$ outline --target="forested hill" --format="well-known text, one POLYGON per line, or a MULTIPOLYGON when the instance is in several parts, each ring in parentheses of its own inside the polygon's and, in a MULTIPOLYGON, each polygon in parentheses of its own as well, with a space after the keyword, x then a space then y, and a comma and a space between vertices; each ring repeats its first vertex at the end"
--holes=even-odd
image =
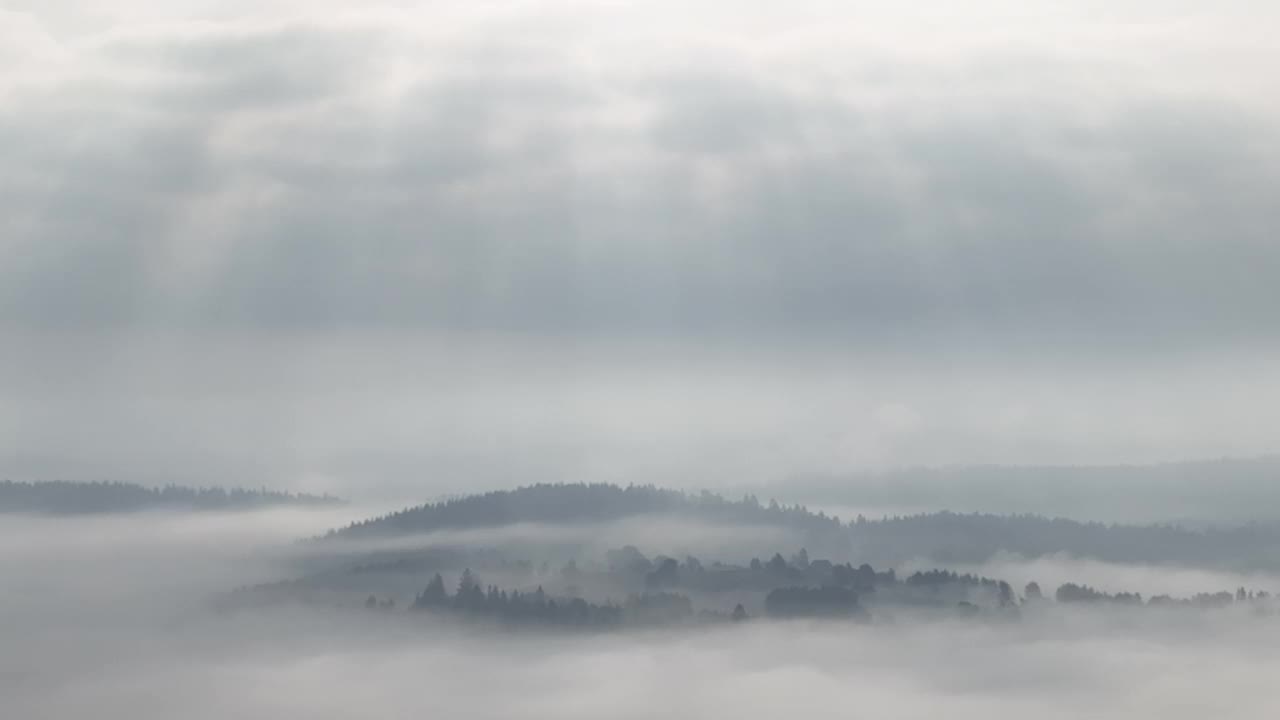
POLYGON ((647 486, 620 487, 606 484, 540 484, 512 490, 491 492, 422 505, 329 532, 328 537, 351 538, 389 537, 448 529, 488 528, 519 523, 582 524, 661 514, 675 514, 706 522, 784 527, 799 532, 803 541, 822 548, 840 560, 891 565, 921 558, 949 564, 982 562, 1002 551, 1030 558, 1059 553, 1114 562, 1168 564, 1201 567, 1280 571, 1280 526, 1250 525, 1226 529, 1201 531, 1170 525, 1131 525, 1107 524, 1039 516, 944 512, 875 519, 858 518, 850 522, 795 506, 759 502, 753 495, 732 501, 708 492, 693 494, 647 486))
POLYGON ((735 502, 705 491, 697 495, 649 486, 619 486, 607 484, 538 484, 511 490, 496 491, 425 504, 357 523, 329 533, 330 537, 383 537, 448 529, 486 528, 521 523, 562 525, 604 522, 652 514, 683 514, 702 520, 738 524, 785 525, 802 529, 839 531, 842 526, 838 519, 800 507, 782 507, 775 502, 763 507, 753 495, 735 502))
POLYGON ((157 488, 128 483, 50 481, 46 482, 0 481, 0 512, 17 513, 72 514, 117 513, 161 509, 208 511, 251 509, 278 506, 320 506, 341 504, 343 500, 327 495, 321 496, 276 491, 210 487, 194 488, 171 485, 157 488))

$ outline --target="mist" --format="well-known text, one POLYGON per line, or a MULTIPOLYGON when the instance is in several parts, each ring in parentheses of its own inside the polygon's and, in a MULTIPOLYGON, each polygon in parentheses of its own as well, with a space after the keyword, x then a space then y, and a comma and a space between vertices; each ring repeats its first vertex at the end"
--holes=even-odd
MULTIPOLYGON (((0 662, 5 712, 16 717, 194 718, 349 717, 359 713, 398 718, 442 713, 457 717, 692 717, 727 714, 758 718, 799 711, 821 717, 843 717, 854 711, 894 717, 987 717, 995 713, 1030 712, 1047 717, 1258 717, 1274 706, 1269 667, 1276 662, 1280 638, 1274 620, 1240 611, 1189 613, 1122 608, 1057 606, 1026 613, 1019 622, 959 621, 845 623, 753 621, 746 626, 565 636, 551 631, 514 633, 415 615, 368 613, 357 608, 284 606, 251 612, 210 612, 205 591, 279 568, 298 544, 273 542, 333 518, 308 512, 288 519, 255 513, 209 518, 113 518, 71 535, 63 519, 27 519, 4 527, 23 536, 21 552, 5 541, 3 609, 6 619, 0 662)), ((1152 570, 1112 568, 1115 583, 1143 588, 1152 570)), ((1042 564, 1033 568, 1043 582, 1053 574, 1042 564)))
MULTIPOLYGON (((1002 712, 1032 712, 1045 717, 1258 717, 1273 707, 1268 666, 1275 661, 1275 633, 1246 633, 1229 621, 1201 628, 1117 628, 1087 619, 1070 632, 941 626, 912 630, 757 627, 743 634, 709 633, 687 642, 658 637, 591 640, 570 644, 548 638, 464 636, 427 629, 391 635, 385 627, 361 627, 362 634, 333 649, 306 637, 326 626, 321 617, 315 623, 271 631, 268 646, 229 659, 217 647, 190 649, 202 639, 190 637, 149 657, 119 664, 81 684, 72 684, 51 704, 28 703, 21 689, 12 707, 30 717, 52 711, 68 718, 91 712, 103 717, 167 717, 177 711, 194 718, 298 716, 336 718, 372 713, 391 718, 443 712, 455 717, 649 717, 656 712, 683 718, 722 713, 761 718, 798 710, 819 717, 845 717, 852 709, 903 718, 950 716, 972 719, 1002 712), (180 663, 164 653, 183 651, 180 663)), ((262 629, 219 626, 191 632, 252 634, 262 629)))
MULTIPOLYGON (((413 503, 451 493, 548 481, 601 481, 740 491, 813 502, 1028 511, 1086 517, 1112 487, 1126 488, 1123 476, 1076 498, 1061 498, 1070 481, 1030 502, 1009 502, 1019 487, 992 486, 980 471, 912 496, 905 481, 888 492, 874 474, 903 466, 1093 464, 1165 462, 1225 456, 1250 457, 1274 450, 1268 430, 1280 405, 1271 354, 1173 361, 1049 359, 1028 352, 1004 356, 956 351, 951 358, 901 357, 890 351, 667 347, 639 344, 530 345, 514 341, 346 339, 342 336, 323 340, 264 339, 260 342, 157 339, 127 343, 106 363, 83 344, 71 343, 35 356, 31 345, 9 353, 8 420, 6 476, 15 479, 120 480, 159 484, 239 484, 337 494, 355 500, 413 503), (823 475, 819 489, 797 477, 823 475)), ((1133 503, 1102 505, 1109 519, 1169 520, 1222 498, 1211 480, 1230 479, 1230 468, 1209 470, 1181 490, 1183 504, 1156 514, 1142 512, 1152 485, 1137 482, 1133 503)), ((1259 501, 1239 504, 1245 509, 1270 506, 1272 483, 1262 481, 1259 501)))
MULTIPOLYGON (((1105 592, 1136 592, 1148 597, 1163 595, 1186 597, 1202 592, 1226 590, 1241 587, 1260 588, 1274 593, 1280 589, 1280 576, 1272 572, 1238 572, 1171 565, 1143 565, 1115 563, 1063 554, 1028 559, 1013 553, 1001 553, 980 564, 957 564, 950 566, 956 571, 1003 578, 1020 589, 1032 581, 1050 589, 1087 577, 1090 585, 1105 592)), ((921 559, 903 563, 898 567, 902 573, 934 567, 936 563, 921 559)))
POLYGON ((0 717, 8 719, 781 717, 1259 718, 1275 715, 1273 669, 1280 660, 1280 242, 1279 7, 1246 0, 1055 0, 539 1, 385 0, 7 0, 0 9, 0 601, 0 717))

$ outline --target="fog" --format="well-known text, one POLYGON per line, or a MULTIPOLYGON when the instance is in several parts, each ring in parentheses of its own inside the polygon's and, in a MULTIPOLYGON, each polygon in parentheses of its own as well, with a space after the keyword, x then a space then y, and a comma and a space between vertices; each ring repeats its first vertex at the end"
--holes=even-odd
POLYGON ((290 564, 302 554, 294 541, 362 516, 362 511, 345 507, 340 510, 266 510, 242 513, 181 513, 161 512, 98 516, 75 519, 6 515, 0 523, 0 573, 8 579, 0 599, 0 614, 16 628, 28 614, 46 615, 60 624, 76 624, 84 618, 128 612, 134 619, 147 621, 184 614, 204 604, 208 597, 244 583, 269 581, 294 571, 290 564))
POLYGON ((420 627, 409 630, 360 626, 360 637, 326 634, 326 642, 314 638, 329 625, 318 618, 262 632, 261 627, 201 627, 135 658, 66 684, 51 702, 29 703, 30 688, 19 690, 13 708, 25 717, 123 717, 262 718, 283 716, 337 718, 371 714, 391 718, 441 714, 463 718, 541 717, 696 717, 723 715, 766 718, 797 711, 814 717, 846 717, 853 711, 900 718, 978 718, 1000 713, 1031 713, 1046 718, 1265 717, 1274 707, 1270 666, 1276 661, 1274 628, 1250 631, 1233 619, 1202 627, 1116 627, 1089 618, 1065 630, 942 626, 905 630, 894 628, 756 627, 742 632, 709 631, 694 638, 634 637, 567 641, 532 637, 474 637, 420 627), (248 652, 230 657, 212 634, 257 635, 248 652))
POLYGON ((1275 716, 1274 669, 1280 659, 1280 590, 1280 282, 1280 42, 1280 5, 1246 0, 916 0, 902 4, 864 0, 502 0, 5 0, 0 20, 0 482, 35 505, 0 507, 0 718, 41 719, 520 717, 1254 718, 1275 716), (350 503, 304 509, 292 494, 236 493, 246 512, 202 512, 230 494, 141 491, 131 483, 336 494, 350 503), (972 512, 847 525, 833 519, 943 511, 972 512), (664 495, 649 485, 726 497, 664 495), (1017 598, 1034 579, 1046 597, 1017 598))
MULTIPOLYGON (((1273 617, 1259 618, 1237 608, 1214 612, 1048 607, 1015 621, 907 621, 832 624, 757 620, 734 626, 595 634, 503 631, 401 612, 371 614, 357 608, 278 607, 252 612, 217 613, 209 609, 207 590, 257 576, 298 548, 283 536, 331 521, 327 513, 270 517, 258 513, 210 518, 163 516, 109 518, 78 530, 61 519, 6 520, 0 676, 5 716, 29 718, 135 718, 418 717, 434 713, 466 718, 533 717, 769 717, 798 712, 823 718, 865 713, 883 717, 986 717, 1004 713, 1125 718, 1264 717, 1274 708, 1271 667, 1280 659, 1280 637, 1273 617)), ((1114 581, 1132 588, 1150 584, 1151 568, 1109 568, 1114 581)), ((1030 568, 1044 581, 1053 573, 1043 564, 1030 568)), ((1097 567, 1075 564, 1069 570, 1095 572, 1097 567)))
POLYGON ((720 524, 662 515, 647 515, 632 519, 603 523, 587 523, 564 526, 518 523, 492 528, 464 530, 449 530, 365 540, 342 540, 309 546, 299 552, 355 554, 440 547, 490 547, 506 551, 523 549, 531 553, 556 548, 556 559, 579 557, 599 558, 608 550, 630 545, 640 546, 650 552, 676 557, 688 555, 704 555, 744 562, 754 556, 769 555, 783 548, 797 549, 804 545, 802 535, 784 527, 720 524))
MULTIPOLYGON (((1086 515, 1099 505, 1115 519, 1167 520, 1225 500, 1213 480, 1229 479, 1234 470, 1209 471, 1180 489, 1181 505, 1146 513, 1152 483, 1138 483, 1130 503, 1099 503, 1123 477, 1068 498, 1069 479, 1055 492, 1024 494, 974 473, 923 497, 854 471, 882 471, 903 465, 1140 463, 1270 453, 1279 400, 1273 355, 1184 359, 1051 360, 1031 354, 906 358, 875 350, 803 350, 595 344, 554 346, 507 341, 344 340, 340 337, 304 342, 292 339, 131 341, 104 358, 77 341, 37 354, 41 344, 12 348, 0 359, 6 391, 5 477, 28 480, 60 479, 260 485, 384 502, 418 502, 445 494, 547 481, 649 482, 691 489, 754 490, 765 496, 807 501, 1086 515), (819 474, 826 484, 797 483, 792 478, 819 474)), ((1274 505, 1274 484, 1262 479, 1257 495, 1222 514, 1274 505)))
MULTIPOLYGON (((1112 563, 1060 554, 1030 560, 1011 553, 1002 553, 981 564, 952 564, 950 569, 1004 579, 1020 590, 1029 582, 1036 582, 1045 588, 1055 588, 1066 582, 1078 582, 1086 578, 1089 585, 1105 592, 1137 592, 1147 598, 1160 595, 1187 597, 1203 592, 1232 591, 1240 587, 1254 588, 1274 593, 1280 590, 1280 575, 1264 572, 1243 573, 1166 565, 1156 566, 1112 563)), ((924 560, 905 562, 899 566, 902 573, 935 567, 937 563, 924 560)))

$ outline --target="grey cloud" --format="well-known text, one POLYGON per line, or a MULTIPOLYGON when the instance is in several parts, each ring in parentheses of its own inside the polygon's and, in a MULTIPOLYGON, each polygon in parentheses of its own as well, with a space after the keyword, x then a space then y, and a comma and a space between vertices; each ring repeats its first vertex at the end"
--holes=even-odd
MULTIPOLYGON (((428 23, 394 8, 318 23, 275 6, 207 22, 136 24, 143 3, 124 4, 107 34, 69 21, 66 7, 17 28, 31 57, 0 103, 0 322, 7 338, 0 384, 15 404, 0 416, 11 432, 4 467, 31 474, 170 477, 185 450, 209 459, 203 472, 298 483, 311 472, 410 478, 424 457, 451 477, 511 478, 510 467, 541 480, 593 472, 628 481, 660 468, 670 477, 747 472, 755 479, 853 462, 1038 461, 1175 459, 1222 452, 1264 452, 1269 410, 1246 404, 1271 393, 1271 375, 1250 369, 1251 392, 1190 363, 1210 354, 1225 368, 1274 353, 1277 297, 1275 104, 1239 91, 1234 54, 1195 64, 1176 96, 1166 86, 1216 35, 1188 37, 1177 22, 1158 41, 1067 13, 1069 44, 1034 45, 1040 25, 984 28, 974 35, 914 34, 874 12, 847 27, 816 14, 746 9, 716 33, 609 10, 477 14, 454 7, 428 23), (419 362, 443 354, 457 363, 397 376, 398 393, 377 384, 387 355, 419 362), (1124 364, 1136 357, 1170 364, 1148 375, 1198 383, 1181 404, 1156 393, 1159 382, 1124 364), (647 419, 688 436, 614 420, 655 386, 665 389, 647 419), (824 352, 849 373, 834 391, 799 374, 824 352), (906 406, 921 422, 893 433, 873 420, 882 407, 906 406), (1032 354, 1047 362, 1001 388, 990 379, 1032 354), (314 400, 370 371, 366 396, 314 400), (93 447, 84 458, 56 457, 60 433, 93 447), (931 360, 905 369, 866 368, 868 356, 931 360), (648 361, 698 357, 689 367, 636 374, 648 361), (142 440, 160 426, 181 439, 147 453, 142 440), (1039 425, 997 428, 996 418, 1025 412, 1039 425), (591 384, 604 377, 631 384, 621 398, 591 384), (49 389, 75 387, 97 393, 88 404, 49 389), (471 373, 486 351, 511 363, 471 373), (735 390, 698 390, 727 372, 735 390), (1191 404, 1208 412, 1200 424, 1180 414, 1191 404), (493 386, 525 399, 518 411, 493 386), (998 371, 962 363, 985 357, 998 371), (1230 436, 1219 427, 1253 419, 1230 436)), ((954 20, 982 27, 982 13, 954 20)), ((1127 8, 1148 23, 1151 8, 1127 8)))
MULTIPOLYGON (((1253 150, 1272 141, 1268 123, 1242 109, 1224 124, 1194 102, 1154 110, 1119 102, 1089 128, 1063 101, 1027 114, 1025 94, 930 102, 927 96, 877 110, 728 70, 618 86, 658 112, 648 125, 625 130, 604 119, 618 101, 552 51, 464 54, 385 109, 362 106, 358 77, 374 82, 389 65, 384 37, 293 28, 269 33, 208 33, 182 41, 126 46, 129 66, 174 75, 153 94, 99 95, 108 121, 67 150, 54 150, 9 173, 53 179, 19 184, 20 255, 40 236, 77 248, 103 243, 121 269, 109 272, 88 253, 68 251, 53 265, 27 264, 3 307, 8 323, 35 328, 55 321, 178 322, 190 326, 329 328, 348 325, 593 334, 882 337, 959 333, 994 340, 1046 334, 1086 343, 1114 341, 1134 332, 1175 343, 1194 343, 1204 336, 1269 338, 1270 271, 1280 260, 1258 233, 1275 218, 1256 188, 1269 187, 1276 168, 1253 150), (221 239, 230 258, 200 291, 157 290, 148 256, 178 251, 188 242, 178 208, 245 182, 258 183, 261 203, 239 210, 221 239), (59 304, 39 300, 55 274, 74 277, 59 304), (599 152, 617 159, 604 165, 586 160, 599 152)), ((12 144, 33 136, 23 113, 10 116, 12 144)), ((34 114, 44 126, 73 118, 34 114)))
POLYGON ((845 133, 855 130, 859 117, 837 100, 808 97, 784 87, 773 87, 765 80, 754 78, 739 69, 724 68, 716 72, 694 71, 659 81, 640 84, 638 91, 654 103, 657 113, 651 131, 656 147, 679 156, 759 154, 772 148, 784 151, 804 146, 806 125, 816 124, 845 133))

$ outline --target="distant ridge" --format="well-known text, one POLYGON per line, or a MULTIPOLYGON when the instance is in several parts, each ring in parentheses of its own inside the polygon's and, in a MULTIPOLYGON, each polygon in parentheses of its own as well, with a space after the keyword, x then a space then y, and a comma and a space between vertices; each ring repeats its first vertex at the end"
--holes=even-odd
POLYGON ((235 510, 285 506, 322 506, 343 504, 344 500, 328 495, 315 495, 258 489, 206 487, 194 488, 171 485, 158 488, 119 482, 76 482, 58 481, 36 482, 0 481, 0 513, 35 513, 61 515, 75 515, 130 512, 158 509, 206 511, 235 510))
MULTIPOLYGON (((903 468, 874 472, 796 474, 783 484, 790 496, 815 505, 849 505, 993 512, 1004 514, 1035 513, 1123 522, 1158 522, 1187 520, 1203 523, 1238 524, 1252 520, 1280 520, 1280 455, 1262 455, 1253 457, 1219 458, 1148 464, 1074 465, 964 465, 903 468)), ((744 488, 751 492, 766 492, 765 488, 744 488)))
POLYGON ((782 527, 796 533, 797 540, 838 560, 891 566, 920 558, 948 564, 983 562, 1002 552, 1033 558, 1060 553, 1118 563, 1161 564, 1194 567, 1280 571, 1280 525, 1251 523, 1228 528, 1201 530, 1170 524, 1126 524, 1091 522, 1029 514, 958 513, 947 511, 867 519, 859 516, 850 522, 796 505, 785 506, 773 501, 763 504, 752 494, 735 501, 707 491, 695 494, 648 486, 619 486, 604 484, 542 484, 478 494, 421 505, 330 531, 325 538, 362 539, 397 537, 443 530, 491 528, 521 523, 564 525, 596 523, 649 516, 674 515, 709 523, 782 527))

